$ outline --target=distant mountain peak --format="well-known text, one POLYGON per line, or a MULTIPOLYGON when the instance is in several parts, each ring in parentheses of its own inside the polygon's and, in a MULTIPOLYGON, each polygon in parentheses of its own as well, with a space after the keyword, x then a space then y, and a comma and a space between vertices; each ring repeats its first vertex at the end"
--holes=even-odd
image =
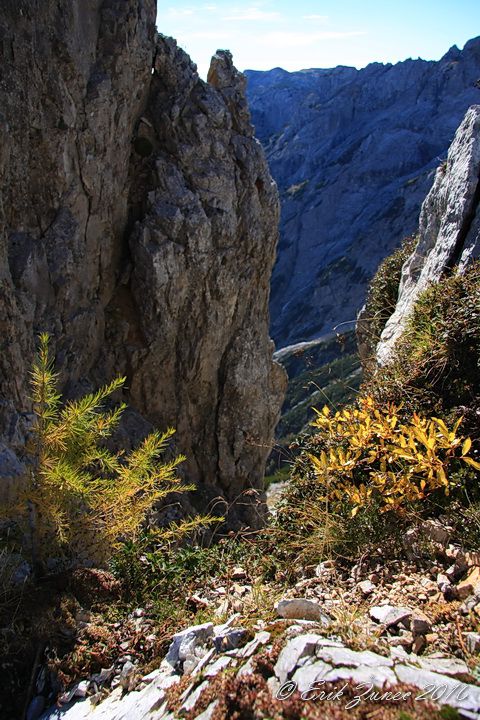
POLYGON ((249 103, 257 134, 265 146, 272 173, 282 194, 281 237, 272 281, 271 304, 272 333, 279 347, 313 339, 329 332, 338 324, 353 321, 364 300, 367 283, 381 260, 417 228, 420 206, 432 183, 435 169, 445 157, 457 127, 469 106, 480 101, 480 40, 479 36, 469 41, 461 51, 454 45, 440 61, 409 60, 394 64, 373 63, 360 70, 344 66, 287 73, 278 69, 266 72, 246 72, 249 103))

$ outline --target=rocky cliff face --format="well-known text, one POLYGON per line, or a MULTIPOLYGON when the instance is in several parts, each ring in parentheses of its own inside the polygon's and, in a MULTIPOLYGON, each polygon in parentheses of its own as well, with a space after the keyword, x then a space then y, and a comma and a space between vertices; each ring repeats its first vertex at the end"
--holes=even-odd
POLYGON ((348 323, 339 329, 351 328, 364 299, 367 284, 381 260, 417 227, 420 206, 431 186, 435 169, 444 158, 455 131, 468 107, 480 99, 480 42, 478 38, 469 42, 461 52, 455 46, 438 62, 410 60, 393 65, 372 64, 360 71, 347 67, 289 73, 277 68, 268 72, 247 72, 249 101, 256 131, 266 149, 272 173, 278 183, 282 200, 281 239, 272 281, 272 334, 279 346, 312 339, 327 333, 338 323, 348 323))
POLYGON ((382 333, 377 349, 377 359, 380 364, 385 364, 391 358, 395 343, 401 335, 418 296, 430 283, 437 282, 457 265, 461 272, 472 260, 480 256, 480 104, 469 109, 457 132, 448 152, 447 160, 437 171, 433 186, 422 206, 419 227, 419 239, 415 249, 403 266, 397 304, 382 333))
MULTIPOLYGON (((91 388, 115 375, 126 374, 131 408, 129 434, 139 434, 151 424, 177 427, 177 447, 187 455, 186 475, 209 497, 219 494, 232 503, 245 489, 260 489, 264 465, 283 394, 284 374, 272 361, 272 345, 268 335, 269 282, 277 238, 278 198, 261 147, 254 138, 245 99, 243 77, 235 71, 229 53, 219 53, 213 60, 208 85, 200 80, 190 59, 170 41, 155 33, 155 0, 32 1, 3 2, 0 14, 0 267, 2 351, 0 355, 0 392, 1 469, 5 478, 21 472, 20 458, 29 412, 28 375, 38 331, 51 332, 63 389, 71 395, 91 388)), ((254 492, 232 510, 232 523, 257 522, 254 492)))

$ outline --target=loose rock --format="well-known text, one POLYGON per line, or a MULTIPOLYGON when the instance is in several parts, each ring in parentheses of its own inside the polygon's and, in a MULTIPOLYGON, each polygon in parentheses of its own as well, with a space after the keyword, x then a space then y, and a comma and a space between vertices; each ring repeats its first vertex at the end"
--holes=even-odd
POLYGON ((185 661, 188 655, 193 653, 194 649, 199 645, 206 643, 207 639, 213 636, 213 623, 207 623, 191 627, 174 635, 173 639, 166 657, 166 661, 175 668, 179 662, 185 661))
POLYGON ((358 587, 364 597, 367 597, 372 594, 375 590, 376 589, 374 584, 369 580, 366 580, 359 583, 358 587))
POLYGON ((328 626, 331 622, 330 618, 323 612, 319 604, 311 600, 304 598, 296 598, 279 601, 276 606, 276 610, 279 616, 286 619, 300 619, 320 622, 323 626, 328 626))
POLYGON ((370 617, 377 622, 388 627, 396 625, 405 620, 410 618, 412 614, 412 610, 405 607, 397 607, 389 605, 373 607, 370 610, 370 617))

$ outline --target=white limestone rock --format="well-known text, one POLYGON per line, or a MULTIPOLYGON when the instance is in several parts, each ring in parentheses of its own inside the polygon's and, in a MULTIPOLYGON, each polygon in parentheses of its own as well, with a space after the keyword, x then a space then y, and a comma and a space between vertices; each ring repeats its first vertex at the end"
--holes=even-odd
POLYGON ((369 614, 372 619, 379 623, 388 627, 396 625, 405 620, 409 619, 412 615, 412 610, 405 607, 398 607, 390 605, 384 605, 382 606, 377 606, 370 608, 369 614))
POLYGON ((339 648, 335 647, 317 647, 316 654, 320 659, 334 666, 357 667, 361 666, 374 667, 378 666, 393 667, 393 661, 389 658, 370 651, 356 651, 343 647, 339 648))
POLYGON ((315 683, 325 679, 325 676, 332 670, 332 666, 320 660, 310 663, 298 668, 292 676, 292 680, 297 686, 298 691, 301 693, 305 693, 315 683))
POLYGON ((473 105, 467 112, 449 149, 446 164, 437 170, 434 184, 422 206, 419 225, 419 241, 414 251, 403 266, 397 304, 382 333, 377 349, 377 360, 382 366, 391 360, 395 344, 402 334, 407 319, 419 295, 430 283, 440 280, 448 268, 458 264, 460 270, 464 269, 471 260, 480 255, 480 212, 478 214, 480 173, 480 105, 473 105))
POLYGON ((430 688, 439 688, 437 696, 439 703, 443 697, 448 705, 464 710, 476 713, 473 717, 480 718, 480 687, 464 683, 450 677, 426 670, 403 664, 395 666, 395 672, 397 677, 400 682, 422 689, 427 690, 430 688))
POLYGON ((192 654, 197 646, 205 644, 209 638, 213 637, 213 623, 209 622, 204 624, 193 626, 175 634, 165 659, 172 667, 176 668, 179 662, 184 662, 188 655, 192 654))
POLYGON ((330 618, 322 611, 321 607, 317 602, 304 598, 294 598, 279 601, 276 605, 275 608, 279 616, 286 619, 291 619, 313 621, 319 622, 326 627, 331 623, 330 618))
POLYGON ((293 673, 300 659, 306 656, 314 656, 315 652, 320 636, 315 634, 306 634, 290 639, 280 653, 275 666, 275 673, 281 684, 293 673))

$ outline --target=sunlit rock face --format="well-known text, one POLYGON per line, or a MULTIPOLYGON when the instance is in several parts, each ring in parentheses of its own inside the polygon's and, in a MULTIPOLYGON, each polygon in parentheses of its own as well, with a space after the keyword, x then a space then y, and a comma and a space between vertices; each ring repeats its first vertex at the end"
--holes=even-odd
POLYGON ((418 235, 418 245, 403 266, 397 304, 382 333, 377 349, 377 359, 380 364, 386 364, 393 355, 396 341, 400 338, 408 318, 420 293, 432 283, 438 281, 456 266, 461 273, 480 254, 480 104, 470 107, 457 131, 453 142, 449 149, 446 163, 437 170, 433 186, 422 206, 418 235))

